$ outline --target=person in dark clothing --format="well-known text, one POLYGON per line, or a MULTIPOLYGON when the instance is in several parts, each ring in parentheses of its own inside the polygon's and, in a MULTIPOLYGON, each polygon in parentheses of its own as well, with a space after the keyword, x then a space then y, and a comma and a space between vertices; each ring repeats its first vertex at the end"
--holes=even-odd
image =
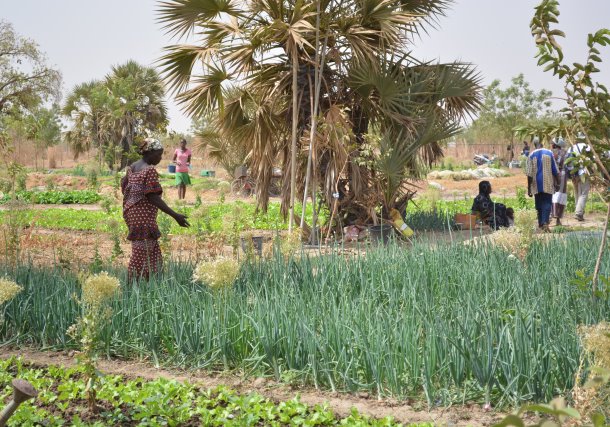
POLYGON ((523 145, 522 154, 523 156, 528 157, 530 153, 530 147, 527 141, 523 141, 523 145))
POLYGON ((478 215, 485 224, 489 225, 492 229, 496 230, 502 227, 508 227, 510 226, 508 211, 505 205, 500 203, 495 203, 491 200, 490 195, 493 190, 489 181, 481 181, 479 184, 479 193, 475 198, 471 209, 473 215, 478 215))

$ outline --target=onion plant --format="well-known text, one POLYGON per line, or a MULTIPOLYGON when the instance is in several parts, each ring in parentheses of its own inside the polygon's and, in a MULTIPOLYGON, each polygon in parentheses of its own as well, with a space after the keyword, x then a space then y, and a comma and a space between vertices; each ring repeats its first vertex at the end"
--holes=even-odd
MULTIPOLYGON (((593 239, 557 239, 546 244, 534 243, 523 262, 496 247, 452 245, 371 248, 357 256, 335 254, 287 258, 277 251, 272 259, 244 263, 232 289, 221 294, 192 281, 193 265, 170 262, 158 280, 126 288, 113 302, 113 316, 104 327, 100 339, 108 357, 149 358, 157 364, 212 369, 232 369, 247 375, 267 375, 279 380, 290 377, 320 388, 348 392, 366 391, 376 396, 426 400, 431 405, 477 401, 504 405, 527 401, 545 401, 572 387, 581 354, 577 326, 597 323, 610 317, 610 300, 595 300, 570 283, 577 270, 594 268, 597 241, 593 239)), ((5 321, 0 327, 0 340, 60 350, 77 346, 65 332, 79 314, 71 295, 80 292, 76 275, 66 271, 24 265, 10 272, 25 289, 5 307, 5 321)), ((125 270, 113 270, 116 276, 125 280, 125 270)), ((610 272, 610 258, 603 265, 604 275, 610 272)))

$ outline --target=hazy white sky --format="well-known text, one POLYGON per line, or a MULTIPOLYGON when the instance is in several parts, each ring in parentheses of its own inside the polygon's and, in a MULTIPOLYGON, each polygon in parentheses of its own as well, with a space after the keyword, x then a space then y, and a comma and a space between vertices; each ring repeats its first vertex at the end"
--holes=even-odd
MULTIPOLYGON (((154 65, 164 46, 173 43, 156 22, 157 0, 0 0, 0 18, 12 22, 19 33, 35 40, 47 54, 50 62, 61 70, 64 78, 64 93, 76 84, 105 76, 113 65, 134 59, 146 65, 154 65)), ((547 88, 558 94, 562 90, 558 80, 536 67, 535 50, 529 31, 529 22, 538 0, 456 0, 446 17, 440 19, 439 26, 416 40, 414 51, 417 57, 423 59, 438 59, 444 62, 459 60, 476 64, 486 84, 497 78, 505 82, 522 71, 535 89, 547 88)), ((603 27, 610 27, 610 0, 562 0, 561 7, 560 27, 566 31, 568 37, 564 44, 566 56, 578 62, 583 58, 586 47, 586 34, 603 27)), ((172 99, 168 99, 171 123, 170 128, 179 131, 187 131, 191 120, 183 115, 172 99)), ((604 65, 602 77, 610 84, 610 65, 604 65)), ((610 63, 610 46, 601 53, 610 63)))

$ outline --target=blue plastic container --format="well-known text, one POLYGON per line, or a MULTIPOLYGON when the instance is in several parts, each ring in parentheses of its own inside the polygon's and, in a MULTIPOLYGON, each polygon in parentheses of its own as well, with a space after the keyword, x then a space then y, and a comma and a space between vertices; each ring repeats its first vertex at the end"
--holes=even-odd
POLYGON ((174 174, 176 171, 176 166, 174 164, 170 164, 169 166, 168 164, 168 172, 172 174, 174 174))

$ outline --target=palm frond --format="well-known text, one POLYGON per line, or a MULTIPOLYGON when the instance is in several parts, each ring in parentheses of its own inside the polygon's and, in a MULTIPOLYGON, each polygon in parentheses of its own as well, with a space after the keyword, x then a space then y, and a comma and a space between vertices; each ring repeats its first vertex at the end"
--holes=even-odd
POLYGON ((218 67, 208 66, 207 74, 193 77, 190 79, 193 87, 180 93, 176 98, 177 102, 182 105, 186 114, 193 116, 200 116, 213 109, 218 108, 222 109, 224 104, 223 101, 223 84, 231 79, 231 77, 224 67, 216 68, 218 67))
POLYGON ((208 21, 218 18, 223 13, 234 15, 238 14, 240 8, 236 2, 232 0, 168 0, 166 1, 161 1, 158 10, 158 21, 163 24, 163 28, 168 32, 178 37, 182 37, 191 32, 197 23, 208 21))
POLYGON ((234 17, 229 17, 228 22, 220 21, 212 21, 207 24, 206 28, 199 33, 204 36, 203 42, 208 46, 221 46, 223 42, 231 40, 242 35, 242 31, 236 18, 234 17))
POLYGON ((451 116, 456 120, 461 120, 467 117, 471 117, 474 113, 478 111, 482 104, 481 95, 481 76, 472 65, 460 63, 453 63, 449 64, 439 64, 434 66, 437 79, 436 84, 438 100, 451 116))
POLYGON ((201 47, 193 45, 177 45, 173 46, 169 46, 164 49, 168 52, 159 59, 159 65, 171 91, 178 92, 187 87, 190 81, 193 68, 198 61, 202 63, 209 63, 217 51, 216 47, 201 47))
POLYGON ((446 15, 446 11, 451 7, 455 0, 398 0, 403 10, 415 15, 419 17, 413 26, 411 27, 414 32, 418 34, 422 30, 427 33, 426 26, 436 27, 440 18, 446 15))
POLYGON ((205 128, 196 134, 196 138, 192 148, 200 153, 207 152, 208 155, 230 175, 232 175, 236 167, 243 165, 247 156, 247 147, 240 146, 234 139, 224 137, 219 131, 216 121, 213 121, 210 127, 205 128))
POLYGON ((360 21, 360 26, 377 32, 380 40, 387 44, 389 47, 399 42, 401 38, 401 34, 418 19, 418 15, 402 7, 399 1, 395 0, 361 0, 360 21))

